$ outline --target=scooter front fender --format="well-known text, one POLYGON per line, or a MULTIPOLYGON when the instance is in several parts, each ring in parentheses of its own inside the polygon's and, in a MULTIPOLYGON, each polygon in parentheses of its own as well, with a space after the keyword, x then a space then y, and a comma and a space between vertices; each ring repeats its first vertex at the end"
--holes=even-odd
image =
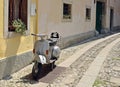
POLYGON ((40 63, 43 64, 47 64, 47 61, 45 56, 41 55, 35 55, 35 60, 40 63))

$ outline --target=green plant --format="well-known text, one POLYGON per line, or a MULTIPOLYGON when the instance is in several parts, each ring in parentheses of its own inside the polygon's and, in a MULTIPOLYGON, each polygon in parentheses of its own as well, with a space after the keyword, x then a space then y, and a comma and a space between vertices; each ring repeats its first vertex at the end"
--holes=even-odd
POLYGON ((102 86, 105 85, 107 84, 103 81, 99 79, 96 79, 93 85, 93 87, 101 87, 102 84, 102 86))
POLYGON ((120 60, 119 56, 118 58, 112 58, 112 60, 120 60))
POLYGON ((23 34, 25 34, 26 29, 27 29, 25 24, 19 19, 17 19, 12 22, 12 26, 15 28, 15 32, 23 34))

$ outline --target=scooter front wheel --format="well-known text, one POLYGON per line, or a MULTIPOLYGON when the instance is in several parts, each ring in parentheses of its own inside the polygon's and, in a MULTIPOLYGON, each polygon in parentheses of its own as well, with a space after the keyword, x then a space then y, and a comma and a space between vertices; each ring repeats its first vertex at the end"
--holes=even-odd
POLYGON ((42 73, 42 64, 37 62, 36 61, 32 69, 32 73, 33 79, 38 80, 40 76, 42 73))
POLYGON ((51 71, 56 67, 55 62, 56 61, 54 61, 50 63, 49 66, 51 71))

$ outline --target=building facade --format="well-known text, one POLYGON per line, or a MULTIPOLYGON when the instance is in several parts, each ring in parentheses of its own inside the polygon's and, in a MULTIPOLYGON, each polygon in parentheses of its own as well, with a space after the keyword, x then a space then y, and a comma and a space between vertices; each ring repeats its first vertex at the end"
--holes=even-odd
POLYGON ((72 43, 83 40, 89 37, 91 37, 95 35, 95 31, 98 31, 98 33, 106 33, 112 30, 114 30, 119 29, 120 23, 119 25, 120 20, 120 16, 119 5, 120 1, 118 0, 54 0, 50 1, 44 0, 45 1, 39 0, 38 3, 39 4, 38 7, 38 32, 46 33, 50 34, 52 32, 56 31, 60 33, 62 40, 60 41, 62 45, 62 49, 63 48, 70 45, 72 43))
MULTIPOLYGON (((5 76, 17 71, 30 63, 31 60, 32 62, 32 51, 31 51, 33 47, 34 39, 30 34, 31 32, 34 33, 36 32, 37 27, 37 14, 35 14, 31 13, 31 4, 35 4, 38 2, 35 0, 0 0, 0 8, 1 6, 0 15, 1 15, 0 18, 1 19, 0 22, 0 79, 5 76), (17 19, 22 19, 26 25, 27 26, 26 33, 25 35, 24 35, 20 33, 16 33, 16 31, 11 26, 13 20, 17 19)), ((35 8, 33 5, 33 9, 35 8)))
POLYGON ((109 32, 113 30, 120 30, 120 8, 119 3, 120 5, 120 0, 0 0, 0 8, 1 6, 0 17, 0 47, 0 79, 5 76, 17 71, 27 65, 32 61, 32 51, 34 42, 37 38, 32 37, 30 34, 33 33, 44 33, 50 35, 51 32, 57 32, 60 34, 60 38, 59 45, 63 48, 68 46, 72 44, 94 36, 96 33, 96 31, 101 34, 101 33, 105 33, 109 32), (15 29, 12 25, 12 21, 16 20, 17 19, 21 19, 24 23, 26 25, 26 29, 25 34, 16 33, 15 29))

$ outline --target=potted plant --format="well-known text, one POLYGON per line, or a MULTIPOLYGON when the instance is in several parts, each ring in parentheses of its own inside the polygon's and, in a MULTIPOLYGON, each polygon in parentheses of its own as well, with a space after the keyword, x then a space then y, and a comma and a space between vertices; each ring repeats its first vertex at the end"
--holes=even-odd
POLYGON ((12 22, 12 26, 15 28, 15 32, 23 34, 25 34, 25 32, 27 29, 25 23, 24 25, 24 21, 23 23, 21 19, 17 19, 12 22))

